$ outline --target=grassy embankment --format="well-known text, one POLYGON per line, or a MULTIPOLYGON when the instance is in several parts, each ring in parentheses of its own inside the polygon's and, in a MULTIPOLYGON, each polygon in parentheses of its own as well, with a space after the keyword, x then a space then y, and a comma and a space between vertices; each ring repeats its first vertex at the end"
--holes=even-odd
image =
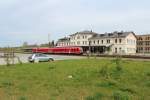
POLYGON ((81 60, 74 60, 58 61, 50 63, 28 64, 8 66, 10 67, 0 66, 0 100, 150 100, 150 62, 138 61, 130 61, 124 60, 116 64, 117 61, 113 60, 109 60, 87 59, 81 60))

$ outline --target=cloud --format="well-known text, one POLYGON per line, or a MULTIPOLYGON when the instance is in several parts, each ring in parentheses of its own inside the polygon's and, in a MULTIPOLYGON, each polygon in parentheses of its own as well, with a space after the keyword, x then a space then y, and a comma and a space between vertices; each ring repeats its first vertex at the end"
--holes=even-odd
MULTIPOLYGON (((132 30, 138 33, 146 32, 150 32, 149 28, 150 24, 150 15, 149 13, 150 9, 149 5, 150 1, 146 0, 139 1, 135 0, 130 1, 128 0, 72 0, 19 0, 0 0, 0 15, 1 13, 0 22, 0 37, 1 41, 11 41, 11 43, 15 44, 20 44, 24 41, 29 41, 27 42, 34 43, 47 42, 47 37, 48 33, 51 33, 51 39, 57 40, 59 38, 75 32, 77 31, 81 31, 85 29, 93 30, 100 33, 113 31, 118 30, 132 30)), ((10 42, 0 43, 3 46, 10 43, 10 42)))

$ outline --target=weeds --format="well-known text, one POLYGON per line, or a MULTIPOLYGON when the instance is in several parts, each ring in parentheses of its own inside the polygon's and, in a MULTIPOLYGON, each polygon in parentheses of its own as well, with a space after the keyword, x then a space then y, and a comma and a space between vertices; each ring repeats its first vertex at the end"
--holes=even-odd
POLYGON ((146 76, 150 77, 150 72, 148 72, 147 71, 146 76))
POLYGON ((13 82, 9 81, 10 80, 6 80, 2 82, 2 87, 9 87, 14 85, 13 82))
POLYGON ((110 74, 113 78, 118 79, 120 79, 120 77, 123 71, 123 68, 121 64, 122 62, 120 55, 119 57, 118 55, 114 61, 115 63, 114 71, 113 69, 110 74))
POLYGON ((123 69, 121 65, 121 57, 117 57, 115 61, 116 65, 116 70, 118 71, 122 71, 123 69))
POLYGON ((51 70, 55 69, 55 66, 51 66, 47 69, 51 70))
POLYGON ((144 84, 148 87, 150 87, 150 81, 148 81, 144 84))
POLYGON ((113 95, 113 99, 116 100, 129 100, 129 96, 128 95, 121 92, 114 92, 113 95))
POLYGON ((18 99, 21 100, 26 100, 28 99, 24 96, 22 96, 18 99))
POLYGON ((107 81, 97 84, 97 86, 102 87, 109 87, 116 86, 117 83, 114 81, 109 81, 111 80, 107 81))
POLYGON ((103 65, 105 66, 102 66, 101 70, 99 71, 100 75, 107 79, 109 78, 108 66, 107 65, 103 65))
POLYGON ((135 94, 136 93, 133 88, 128 87, 124 87, 119 89, 122 90, 120 91, 127 92, 133 94, 135 94))
POLYGON ((100 93, 96 93, 94 96, 90 96, 86 97, 86 100, 101 100, 103 96, 104 95, 100 93))

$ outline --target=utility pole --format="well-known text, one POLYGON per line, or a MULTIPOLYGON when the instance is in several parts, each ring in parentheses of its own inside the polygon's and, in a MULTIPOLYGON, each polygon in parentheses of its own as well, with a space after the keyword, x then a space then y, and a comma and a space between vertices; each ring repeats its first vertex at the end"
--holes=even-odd
POLYGON ((87 53, 88 58, 90 58, 91 54, 91 41, 89 41, 89 49, 87 53))
POLYGON ((50 48, 50 33, 48 33, 48 44, 50 48))

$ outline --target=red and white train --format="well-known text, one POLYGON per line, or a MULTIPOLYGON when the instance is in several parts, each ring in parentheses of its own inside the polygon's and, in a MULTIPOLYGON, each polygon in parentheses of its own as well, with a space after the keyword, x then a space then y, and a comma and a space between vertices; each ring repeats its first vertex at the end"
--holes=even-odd
POLYGON ((80 47, 56 47, 52 48, 33 48, 32 51, 34 53, 46 53, 59 54, 82 54, 83 53, 83 49, 80 47))

